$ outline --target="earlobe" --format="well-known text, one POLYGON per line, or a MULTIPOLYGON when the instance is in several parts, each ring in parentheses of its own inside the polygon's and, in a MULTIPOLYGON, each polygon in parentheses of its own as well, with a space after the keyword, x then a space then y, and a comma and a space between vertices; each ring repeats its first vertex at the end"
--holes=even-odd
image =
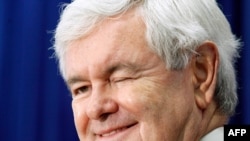
POLYGON ((211 102, 213 98, 214 94, 217 76, 218 67, 219 59, 218 51, 216 45, 212 42, 206 41, 201 45, 197 48, 196 53, 197 51, 197 55, 194 56, 192 60, 193 76, 193 81, 195 96, 196 102, 198 107, 203 110, 206 109, 211 102))

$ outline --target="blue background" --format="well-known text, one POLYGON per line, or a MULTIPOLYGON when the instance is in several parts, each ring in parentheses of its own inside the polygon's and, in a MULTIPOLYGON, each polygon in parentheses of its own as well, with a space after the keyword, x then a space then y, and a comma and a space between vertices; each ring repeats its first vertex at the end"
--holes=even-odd
MULTIPOLYGON (((71 98, 61 77, 58 70, 57 65, 55 60, 51 58, 53 51, 49 49, 52 45, 52 32, 55 28, 59 18, 60 9, 59 5, 64 2, 70 2, 70 0, 0 0, 0 141, 76 141, 78 140, 73 121, 73 115, 71 107, 71 98)), ((230 124, 250 124, 250 74, 250 50, 249 46, 250 36, 250 0, 219 0, 220 6, 231 24, 233 32, 242 39, 244 45, 241 51, 241 57, 236 66, 238 72, 239 92, 239 103, 236 114, 231 120, 230 124)))

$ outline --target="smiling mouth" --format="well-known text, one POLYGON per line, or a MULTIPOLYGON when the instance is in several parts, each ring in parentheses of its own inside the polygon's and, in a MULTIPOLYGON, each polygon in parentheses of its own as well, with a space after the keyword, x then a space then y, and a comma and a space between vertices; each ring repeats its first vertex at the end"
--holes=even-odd
POLYGON ((100 137, 109 137, 122 132, 136 125, 138 123, 133 123, 135 124, 132 124, 128 126, 120 128, 115 129, 102 134, 97 135, 100 137))
POLYGON ((110 132, 111 133, 102 134, 99 136, 103 137, 107 137, 115 134, 119 132, 123 132, 122 131, 127 129, 129 127, 123 127, 125 128, 121 128, 110 132))

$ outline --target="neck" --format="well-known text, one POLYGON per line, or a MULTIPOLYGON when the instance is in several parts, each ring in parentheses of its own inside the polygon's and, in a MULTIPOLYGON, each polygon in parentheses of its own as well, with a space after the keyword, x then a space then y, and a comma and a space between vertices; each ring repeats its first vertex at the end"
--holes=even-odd
POLYGON ((224 115, 223 115, 217 111, 216 111, 212 117, 208 125, 206 130, 205 130, 204 134, 206 134, 215 129, 219 127, 224 126, 227 122, 228 124, 228 117, 224 115))
POLYGON ((203 129, 200 135, 200 139, 202 137, 213 130, 219 127, 221 127, 225 125, 227 122, 228 124, 228 116, 226 116, 226 115, 219 112, 215 103, 211 103, 211 104, 203 113, 203 119, 201 127, 201 129, 203 129))

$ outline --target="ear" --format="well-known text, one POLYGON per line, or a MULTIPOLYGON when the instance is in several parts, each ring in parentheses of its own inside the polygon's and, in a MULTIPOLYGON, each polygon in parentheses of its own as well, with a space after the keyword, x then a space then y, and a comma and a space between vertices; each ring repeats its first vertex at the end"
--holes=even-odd
POLYGON ((216 83, 218 67, 219 60, 219 56, 218 52, 217 47, 213 42, 206 41, 198 47, 196 51, 199 55, 195 55, 192 59, 193 76, 193 80, 196 104, 201 110, 205 110, 209 105, 212 101, 214 94, 216 83))

